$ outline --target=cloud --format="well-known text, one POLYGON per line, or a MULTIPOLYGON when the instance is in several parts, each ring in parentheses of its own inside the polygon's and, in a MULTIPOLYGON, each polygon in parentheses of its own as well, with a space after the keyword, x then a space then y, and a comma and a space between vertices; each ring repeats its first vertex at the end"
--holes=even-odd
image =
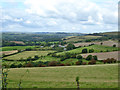
MULTIPOLYGON (((98 2, 98 0, 68 0, 70 1, 64 0, 24 0, 26 1, 21 1, 20 5, 17 5, 20 3, 16 2, 16 6, 8 6, 11 7, 12 8, 7 8, 7 6, 3 5, 2 6, 3 17, 2 19, 3 29, 11 29, 10 27, 10 26, 14 27, 12 30, 15 28, 16 30, 15 26, 20 28, 22 32, 23 29, 24 30, 44 31, 56 31, 75 32, 97 32, 101 30, 109 31, 112 30, 117 30, 117 21, 118 16, 117 7, 117 1, 109 0, 110 1, 105 1, 103 0, 98 2), (113 5, 112 3, 113 1, 113 5)), ((10 5, 16 1, 12 0, 13 1, 8 3, 7 4, 7 5, 11 4, 10 5)))

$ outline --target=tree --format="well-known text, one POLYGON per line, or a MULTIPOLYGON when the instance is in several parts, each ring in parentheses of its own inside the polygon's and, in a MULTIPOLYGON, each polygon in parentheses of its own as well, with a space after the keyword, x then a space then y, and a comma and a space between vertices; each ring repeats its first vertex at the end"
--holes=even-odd
POLYGON ((82 53, 87 53, 88 52, 87 48, 84 48, 82 51, 82 53))
POLYGON ((114 44, 113 47, 116 47, 116 44, 114 44))
POLYGON ((70 50, 75 49, 75 48, 74 44, 70 44, 72 43, 68 44, 66 48, 68 49, 66 50, 70 50))
POLYGON ((102 41, 100 44, 103 45, 102 41))
POLYGON ((94 49, 89 49, 89 53, 90 53, 94 52, 94 49))
POLYGON ((75 58, 80 59, 84 58, 80 55, 79 55, 75 58))
POLYGON ((88 55, 86 58, 86 60, 91 60, 92 59, 92 55, 88 55))
POLYGON ((94 60, 98 60, 97 56, 95 56, 97 55, 93 56, 94 60))
POLYGON ((34 56, 35 60, 39 59, 38 55, 36 55, 34 56))

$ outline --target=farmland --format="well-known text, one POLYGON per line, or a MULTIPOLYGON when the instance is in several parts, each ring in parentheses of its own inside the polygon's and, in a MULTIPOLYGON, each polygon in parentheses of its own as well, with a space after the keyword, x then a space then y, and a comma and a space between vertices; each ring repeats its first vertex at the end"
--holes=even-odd
POLYGON ((120 47, 119 49, 116 37, 116 32, 114 36, 108 33, 89 34, 83 35, 85 34, 75 33, 42 33, 38 34, 34 33, 24 33, 22 36, 22 33, 4 33, 5 37, 4 35, 3 47, 0 48, 2 51, 3 56, 2 57, 2 66, 9 69, 8 76, 8 83, 7 87, 10 88, 18 88, 18 85, 22 75, 23 76, 21 86, 23 88, 77 88, 75 79, 78 76, 80 80, 79 81, 80 88, 117 88, 118 86, 118 65, 119 61, 118 54, 120 51, 120 47), (25 44, 21 46, 21 42, 25 44), (16 38, 13 37, 15 36, 16 38))
POLYGON ((102 42, 102 45, 107 46, 113 46, 115 44, 117 48, 118 46, 118 42, 116 41, 109 40, 107 41, 103 41, 99 42, 101 41, 88 42, 75 43, 74 44, 76 47, 81 46, 90 46, 88 45, 95 43, 93 44, 101 45, 102 42))
POLYGON ((22 58, 25 59, 29 57, 34 57, 36 55, 40 56, 44 56, 51 52, 55 52, 53 51, 27 51, 23 52, 10 56, 3 58, 5 59, 18 60, 22 58))
POLYGON ((20 50, 28 48, 34 48, 36 46, 6 46, 8 47, 4 47, 0 48, 0 50, 5 51, 18 50, 20 50))
MULTIPOLYGON (((108 49, 109 53, 111 51, 116 51, 120 50, 120 48, 107 46, 96 45, 92 45, 92 46, 83 47, 75 49, 69 51, 65 51, 71 53, 78 53, 78 54, 82 52, 82 49, 86 48, 87 49, 94 49, 94 52, 97 53, 102 51, 103 52, 107 52, 108 49)), ((66 52, 60 52, 62 53, 57 53, 59 56, 59 54, 63 54, 66 52)))
POLYGON ((27 72, 24 77, 22 79, 22 85, 21 83, 22 88, 62 88, 76 88, 76 84, 75 80, 76 76, 79 76, 80 78, 80 88, 117 88, 118 86, 118 66, 117 64, 113 64, 109 65, 106 64, 106 65, 81 66, 75 66, 57 67, 35 68, 30 68, 10 69, 8 76, 9 81, 8 82, 8 87, 11 88, 18 88, 18 84, 21 76, 22 75, 27 71, 25 70, 29 70, 29 71, 28 75, 27 72))

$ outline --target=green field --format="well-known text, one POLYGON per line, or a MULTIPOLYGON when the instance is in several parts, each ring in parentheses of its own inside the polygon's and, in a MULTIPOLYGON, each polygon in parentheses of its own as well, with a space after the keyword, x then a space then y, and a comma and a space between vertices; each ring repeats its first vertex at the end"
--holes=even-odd
POLYGON ((76 84, 75 79, 78 75, 80 78, 80 88, 117 88, 118 86, 118 65, 116 64, 108 64, 104 65, 97 65, 89 66, 91 65, 85 66, 72 66, 54 67, 45 67, 31 68, 20 68, 10 69, 9 73, 8 74, 8 87, 11 88, 18 88, 18 83, 20 79, 21 75, 23 75, 26 71, 28 69, 29 71, 29 73, 26 73, 24 77, 22 79, 22 85, 21 83, 22 88, 76 88, 76 84))
POLYGON ((95 36, 91 35, 88 35, 84 36, 71 36, 64 39, 67 39, 63 41, 70 42, 75 42, 80 41, 84 41, 88 39, 96 39, 100 37, 103 37, 101 36, 95 36))
POLYGON ((18 50, 22 50, 28 48, 34 48, 36 46, 6 46, 8 47, 4 47, 0 48, 0 50, 5 51, 18 50))
POLYGON ((53 51, 26 51, 13 55, 6 57, 4 59, 17 60, 21 59, 21 58, 25 59, 29 57, 34 57, 36 55, 40 56, 44 56, 51 52, 55 52, 53 51))
MULTIPOLYGON (((119 49, 116 47, 105 46, 99 45, 93 45, 91 46, 83 47, 75 49, 69 51, 65 51, 71 53, 77 53, 78 54, 82 52, 82 49, 87 48, 89 50, 90 49, 94 49, 94 53, 98 53, 102 51, 105 52, 108 50, 109 52, 112 51, 116 51, 120 50, 120 47, 119 49)), ((65 52, 61 52, 59 53, 57 53, 57 55, 61 54, 65 54, 65 52)))

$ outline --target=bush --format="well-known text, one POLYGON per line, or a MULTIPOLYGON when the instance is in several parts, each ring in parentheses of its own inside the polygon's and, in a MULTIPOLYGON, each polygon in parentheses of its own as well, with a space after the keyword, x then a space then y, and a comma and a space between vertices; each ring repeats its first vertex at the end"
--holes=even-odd
POLYGON ((60 61, 64 61, 65 59, 63 56, 60 60, 60 61))
POLYGON ((18 66, 18 68, 22 67, 22 64, 18 64, 17 68, 18 66))
POLYGON ((10 67, 11 68, 15 68, 18 67, 14 64, 11 64, 10 67))
POLYGON ((82 53, 88 53, 88 51, 85 47, 82 51, 82 53))
POLYGON ((75 45, 70 43, 71 44, 68 44, 66 48, 68 49, 66 50, 70 50, 75 49, 75 45))
POLYGON ((71 66, 71 64, 69 63, 64 64, 67 66, 71 66))
POLYGON ((29 63, 25 64, 25 67, 33 67, 33 65, 30 61, 29 63))
POLYGON ((92 55, 88 55, 86 58, 86 60, 92 60, 92 55))
POLYGON ((35 55, 34 58, 35 60, 39 59, 38 55, 35 55))
POLYGON ((75 58, 80 59, 84 58, 80 55, 79 55, 75 58))
POLYGON ((71 58, 76 58, 76 55, 71 55, 71 58))
POLYGON ((113 47, 116 47, 116 44, 114 44, 113 47))
POLYGON ((97 56, 96 55, 94 56, 93 57, 94 60, 98 60, 97 56))
POLYGON ((65 64, 59 64, 59 66, 65 66, 65 64))
POLYGON ((86 65, 88 63, 84 62, 83 61, 82 65, 86 65))
POLYGON ((58 62, 56 61, 52 61, 48 63, 48 66, 56 66, 61 63, 58 62))
POLYGON ((77 60, 76 65, 82 65, 82 61, 78 61, 77 60))
POLYGON ((89 49, 89 53, 93 53, 94 51, 94 49, 89 49))
POLYGON ((91 60, 91 61, 87 63, 90 65, 96 64, 96 60, 91 60))

